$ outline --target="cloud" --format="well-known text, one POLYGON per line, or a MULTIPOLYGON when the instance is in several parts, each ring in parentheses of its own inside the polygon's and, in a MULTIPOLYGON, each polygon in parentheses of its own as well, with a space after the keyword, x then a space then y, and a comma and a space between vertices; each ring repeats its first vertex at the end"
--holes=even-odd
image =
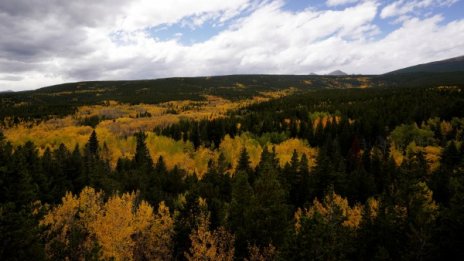
POLYGON ((417 12, 422 9, 430 7, 451 6, 459 0, 402 0, 398 0, 394 1, 383 8, 380 15, 383 18, 385 18, 405 15, 410 13, 417 12))
MULTIPOLYGON (((298 11, 286 11, 283 1, 262 0, 217 1, 197 0, 194 5, 190 0, 160 1, 137 0, 133 1, 111 0, 94 1, 28 0, 0 0, 0 34, 9 36, 0 38, 0 89, 22 90, 70 81, 95 80, 139 79, 179 76, 190 76, 247 73, 274 73, 307 74, 311 72, 324 73, 337 69, 353 73, 381 73, 409 65, 461 55, 460 50, 464 50, 464 20, 458 20, 444 23, 443 16, 411 17, 401 21, 393 31, 386 33, 376 22, 376 17, 386 8, 377 1, 364 0, 341 8, 331 9, 303 8, 298 11), (160 40, 152 28, 174 25, 196 28, 202 27, 205 23, 224 24, 223 29, 208 39, 188 45, 182 43, 174 31, 172 39, 160 40)), ((398 8, 408 2, 399 0, 398 8)))
POLYGON ((327 0, 327 3, 326 1, 327 6, 336 6, 350 4, 358 2, 360 0, 327 0))
POLYGON ((0 80, 7 81, 18 81, 23 80, 23 77, 14 75, 5 75, 1 77, 0 80))
POLYGON ((165 24, 173 24, 188 16, 192 26, 201 26, 206 20, 217 19, 225 21, 237 15, 242 11, 251 5, 249 0, 224 1, 220 0, 195 0, 197 1, 185 0, 155 1, 150 0, 133 1, 128 6, 127 11, 123 13, 123 16, 118 17, 118 22, 121 30, 128 31, 132 31, 165 24))

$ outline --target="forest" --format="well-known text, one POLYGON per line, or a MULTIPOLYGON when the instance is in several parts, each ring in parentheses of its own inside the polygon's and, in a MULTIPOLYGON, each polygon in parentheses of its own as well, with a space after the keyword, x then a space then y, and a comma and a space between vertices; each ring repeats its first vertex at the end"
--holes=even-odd
POLYGON ((130 96, 124 86, 141 82, 99 83, 88 88, 64 85, 23 93, 1 95, 0 164, 0 260, 332 260, 464 260, 464 93, 464 78, 458 73, 442 74, 358 77, 317 77, 239 76, 208 79, 169 79, 155 83, 143 82, 145 94, 130 96), (162 96, 159 91, 177 81, 184 82, 162 96), (209 87, 202 81, 213 81, 209 87))

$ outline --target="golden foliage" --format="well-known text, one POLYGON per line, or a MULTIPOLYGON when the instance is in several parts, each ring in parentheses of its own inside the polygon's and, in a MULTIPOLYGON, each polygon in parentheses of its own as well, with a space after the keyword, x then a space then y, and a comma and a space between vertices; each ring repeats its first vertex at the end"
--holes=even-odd
POLYGON ((313 201, 313 205, 309 209, 301 210, 299 209, 295 214, 295 229, 297 232, 300 231, 301 225, 301 219, 304 215, 309 218, 313 218, 317 214, 323 217, 326 222, 329 223, 335 218, 341 216, 344 220, 341 225, 353 229, 358 229, 362 219, 362 213, 363 207, 360 205, 356 205, 352 208, 350 207, 346 198, 343 198, 334 192, 329 192, 324 198, 321 203, 317 198, 313 201))
POLYGON ((83 235, 79 240, 79 246, 73 251, 72 255, 81 261, 91 252, 94 247, 94 237, 89 233, 84 233, 90 230, 90 226, 97 218, 101 211, 102 194, 91 188, 86 187, 80 194, 79 197, 75 196, 68 192, 62 200, 62 204, 59 205, 46 214, 39 224, 46 227, 45 236, 48 240, 44 248, 49 258, 53 258, 56 254, 55 246, 57 245, 61 248, 70 248, 74 234, 78 231, 83 235))
POLYGON ((368 219, 369 217, 372 221, 373 220, 377 217, 379 209, 379 202, 377 199, 373 198, 369 198, 366 203, 366 207, 365 205, 366 210, 369 214, 368 219))
POLYGON ((137 224, 135 223, 136 219, 132 211, 134 207, 135 193, 130 194, 125 194, 121 197, 115 196, 111 197, 103 207, 103 213, 97 216, 96 220, 90 224, 90 230, 94 233, 99 244, 101 246, 102 258, 107 259, 113 258, 116 260, 133 260, 133 254, 131 250, 134 248, 135 243, 131 238, 135 231, 137 224))
POLYGON ((29 129, 26 124, 21 124, 12 128, 4 130, 4 134, 7 139, 12 142, 13 145, 18 146, 28 141, 34 142, 42 153, 46 147, 55 148, 62 144, 69 148, 73 148, 77 144, 83 145, 87 141, 89 136, 92 131, 92 128, 88 126, 77 126, 75 121, 68 117, 64 119, 56 119, 41 123, 29 129))
MULTIPOLYGON (((260 161, 263 149, 257 140, 253 139, 249 134, 244 133, 239 136, 232 138, 228 135, 225 136, 219 147, 219 152, 223 153, 226 159, 226 161, 232 165, 232 171, 236 168, 238 162, 237 161, 243 148, 246 148, 250 158, 251 165, 254 169, 260 161)), ((268 144, 267 147, 271 152, 273 147, 274 147, 281 166, 283 166, 290 161, 294 150, 296 150, 300 158, 304 153, 308 158, 310 167, 315 165, 315 158, 317 154, 317 150, 315 148, 311 148, 306 142, 300 139, 289 139, 279 144, 268 144)))
POLYGON ((136 257, 141 257, 153 260, 165 260, 171 258, 173 230, 174 223, 164 202, 160 204, 158 212, 154 214, 152 207, 143 201, 137 206, 135 193, 126 193, 120 196, 112 196, 104 203, 102 193, 87 187, 77 197, 68 192, 63 199, 62 203, 49 211, 41 221, 41 225, 46 227, 46 250, 49 258, 56 257, 56 253, 60 251, 56 246, 69 247, 73 238, 72 231, 79 231, 85 236, 78 248, 80 252, 73 251, 69 253, 82 260, 99 245, 98 257, 107 260, 132 260, 136 257))
POLYGON ((225 136, 221 143, 219 147, 219 151, 223 153, 225 157, 227 162, 231 163, 233 170, 236 168, 238 163, 237 160, 243 148, 246 148, 250 158, 251 165, 253 168, 257 166, 260 160, 261 154, 263 150, 260 145, 259 142, 251 138, 249 134, 244 133, 242 135, 232 138, 228 135, 225 136))
POLYGON ((432 172, 437 170, 439 168, 440 164, 441 156, 442 152, 442 148, 438 146, 427 146, 423 148, 423 153, 424 151, 426 161, 430 171, 432 172))
MULTIPOLYGON (((143 104, 134 105, 124 104, 113 101, 108 101, 103 105, 80 106, 75 114, 59 119, 52 119, 36 124, 26 122, 3 130, 4 136, 16 146, 21 145, 27 141, 31 141, 38 146, 41 153, 48 147, 53 150, 64 144, 68 149, 72 149, 77 145, 83 147, 92 131, 92 127, 79 125, 81 121, 90 117, 97 117, 101 119, 95 129, 101 146, 105 144, 108 149, 105 154, 106 158, 114 168, 119 157, 133 157, 135 150, 135 141, 133 134, 139 131, 150 131, 157 127, 163 127, 179 122, 180 118, 197 120, 204 119, 212 119, 224 117, 228 111, 291 94, 296 90, 289 88, 285 90, 270 92, 264 92, 253 98, 234 102, 215 96, 205 96, 206 101, 173 101, 155 105, 143 104), (175 114, 169 113, 175 110, 175 114), (145 117, 139 117, 142 113, 145 117)), ((200 177, 206 172, 208 160, 217 158, 219 154, 203 147, 195 153, 193 147, 189 142, 175 141, 169 138, 157 136, 151 133, 148 136, 147 145, 154 161, 160 156, 164 157, 168 168, 172 168, 176 165, 180 165, 191 173, 198 173, 200 177)), ((248 138, 241 137, 232 141, 226 137, 222 152, 227 151, 227 160, 234 164, 238 155, 236 150, 231 151, 231 145, 236 146, 239 142, 238 153, 241 147, 248 146, 253 166, 258 164, 262 149, 256 142, 248 138)))
MULTIPOLYGON (((167 168, 171 169, 176 165, 181 166, 190 173, 196 173, 201 177, 207 170, 209 160, 217 160, 220 153, 224 154, 226 161, 232 165, 232 170, 234 170, 242 148, 245 147, 249 154, 252 167, 256 167, 259 162, 263 149, 259 142, 246 133, 236 136, 232 138, 228 135, 225 136, 217 150, 201 147, 195 151, 192 142, 177 141, 171 138, 163 136, 159 136, 151 132, 148 132, 146 142, 150 155, 155 161, 161 156, 164 158, 167 168)), ((55 149, 62 143, 71 149, 78 143, 82 149, 87 141, 93 129, 87 126, 51 127, 46 124, 41 124, 31 129, 19 126, 15 129, 16 133, 11 129, 5 133, 13 140, 15 145, 19 145, 25 141, 30 140, 37 144, 42 153, 47 146, 55 149)), ((110 162, 111 166, 115 167, 117 160, 122 157, 132 158, 135 154, 136 144, 134 136, 122 137, 115 135, 112 131, 105 123, 110 121, 104 121, 97 126, 96 131, 101 148, 104 143, 107 149, 102 155, 110 162)), ((279 161, 282 166, 289 161, 294 149, 299 155, 306 154, 309 160, 310 166, 314 166, 316 153, 316 149, 310 147, 305 141, 298 139, 289 139, 275 146, 279 161)), ((268 147, 271 151, 273 144, 268 144, 268 147)), ((122 122, 126 118, 122 118, 117 120, 122 122)))
MULTIPOLYGON (((141 231, 137 237, 135 251, 135 256, 137 260, 168 260, 172 259, 172 252, 174 229, 174 221, 170 214, 167 206, 162 201, 159 206, 158 211, 152 223, 153 218, 148 219, 144 222, 140 221, 138 223, 140 226, 137 231, 141 231)), ((139 207, 138 211, 146 211, 150 212, 151 207, 147 203, 143 202, 139 207)), ((140 217, 153 216, 148 214, 144 215, 140 214, 138 216, 140 217)))
POLYGON ((396 165, 399 166, 401 165, 404 159, 404 156, 402 152, 395 146, 394 142, 392 142, 392 146, 390 148, 391 151, 390 152, 393 159, 396 165))
MULTIPOLYGON (((314 166, 316 161, 315 160, 316 155, 317 151, 315 148, 311 148, 304 140, 294 138, 286 140, 281 143, 276 145, 275 148, 280 165, 283 167, 286 163, 290 161, 293 153, 296 150, 300 158, 304 153, 307 156, 310 166, 314 166)), ((271 146, 270 144, 269 149, 272 150, 271 146)))
POLYGON ((267 247, 259 248, 257 245, 249 246, 249 257, 244 259, 246 260, 244 261, 269 261, 276 260, 277 252, 275 247, 271 244, 270 243, 267 247))
POLYGON ((231 261, 234 259, 234 240, 235 242, 234 236, 227 231, 222 227, 210 232, 209 225, 210 227, 209 213, 203 210, 198 219, 198 228, 190 233, 191 246, 189 252, 185 254, 186 259, 190 261, 220 260, 231 261))
POLYGON ((313 128, 318 128, 316 127, 320 124, 325 128, 330 121, 331 123, 334 119, 338 124, 340 122, 341 118, 340 116, 329 114, 331 113, 325 112, 312 112, 314 113, 310 113, 309 117, 310 119, 313 123, 313 128))

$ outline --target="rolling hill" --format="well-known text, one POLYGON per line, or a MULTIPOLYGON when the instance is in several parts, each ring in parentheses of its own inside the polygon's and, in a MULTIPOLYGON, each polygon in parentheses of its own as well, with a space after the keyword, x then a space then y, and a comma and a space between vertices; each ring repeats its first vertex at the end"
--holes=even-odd
POLYGON ((278 91, 291 88, 295 91, 302 92, 324 89, 375 88, 425 87, 444 86, 464 86, 464 56, 456 58, 410 67, 382 75, 342 75, 342 72, 335 72, 338 76, 326 75, 234 75, 203 77, 182 77, 158 79, 122 81, 95 81, 68 83, 46 87, 32 91, 12 92, 0 92, 0 121, 6 118, 17 117, 24 119, 34 119, 41 118, 45 115, 56 116, 64 116, 74 113, 79 106, 104 104, 108 101, 114 101, 126 104, 157 104, 170 101, 188 100, 193 101, 205 101, 208 96, 220 97, 231 101, 237 101, 259 96, 266 92, 278 91))
POLYGON ((464 56, 460 56, 454 58, 422 64, 417 65, 397 70, 393 71, 387 74, 402 74, 406 73, 429 72, 437 73, 448 72, 464 72, 464 56))
POLYGON ((31 91, 0 93, 0 104, 2 108, 0 112, 0 119, 13 116, 28 119, 41 118, 45 115, 65 116, 73 113, 77 107, 84 105, 91 105, 102 104, 110 100, 128 104, 157 104, 170 101, 181 100, 204 101, 208 95, 219 97, 234 101, 260 96, 263 92, 276 91, 291 88, 301 92, 324 89, 373 88, 427 87, 447 85, 464 85, 464 75, 460 72, 450 72, 448 73, 411 73, 391 74, 376 76, 340 76, 296 75, 239 75, 204 77, 189 77, 148 80, 120 81, 100 81, 67 83, 43 88, 31 91))

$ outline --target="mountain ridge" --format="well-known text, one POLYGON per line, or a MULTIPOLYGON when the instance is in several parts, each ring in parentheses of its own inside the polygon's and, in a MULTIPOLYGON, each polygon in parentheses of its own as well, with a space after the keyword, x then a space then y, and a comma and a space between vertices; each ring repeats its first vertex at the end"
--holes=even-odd
POLYGON ((402 74, 406 73, 429 72, 439 73, 444 72, 460 72, 460 71, 464 72, 464 55, 447 59, 420 64, 396 70, 386 73, 387 74, 402 74))

